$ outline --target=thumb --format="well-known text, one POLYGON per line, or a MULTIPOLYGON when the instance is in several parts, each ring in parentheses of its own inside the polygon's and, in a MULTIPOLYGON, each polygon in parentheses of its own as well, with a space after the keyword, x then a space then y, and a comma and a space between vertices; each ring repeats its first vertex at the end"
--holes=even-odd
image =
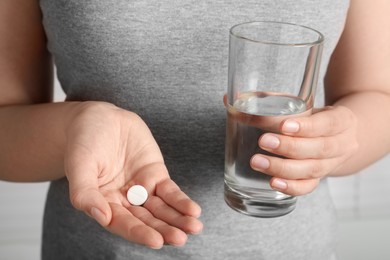
POLYGON ((78 162, 80 163, 68 163, 66 169, 66 173, 69 183, 69 190, 71 203, 75 208, 80 210, 96 220, 101 226, 107 226, 111 222, 112 214, 111 209, 108 202, 99 190, 98 179, 98 172, 94 168, 96 167, 88 167, 86 163, 78 162))
POLYGON ((90 188, 86 187, 82 189, 72 189, 70 183, 70 196, 72 205, 76 208, 84 212, 88 215, 96 220, 100 225, 105 226, 109 225, 111 221, 112 213, 108 203, 106 199, 102 195, 97 188, 90 188))

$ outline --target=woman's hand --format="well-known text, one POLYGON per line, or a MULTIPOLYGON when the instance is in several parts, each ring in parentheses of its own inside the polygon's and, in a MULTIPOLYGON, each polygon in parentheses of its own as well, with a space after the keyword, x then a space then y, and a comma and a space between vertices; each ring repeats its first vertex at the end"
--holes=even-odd
POLYGON ((316 188, 321 178, 330 175, 342 165, 358 149, 357 134, 357 120, 355 116, 348 108, 341 106, 335 107, 326 107, 316 111, 310 116, 284 120, 281 124, 280 129, 281 134, 267 133, 263 135, 259 138, 259 145, 261 149, 286 158, 277 157, 259 154, 254 155, 251 160, 251 167, 256 170, 267 174, 273 176, 270 182, 271 187, 286 194, 295 195, 303 195, 311 192, 316 188))
POLYGON ((187 239, 187 233, 194 234, 199 233, 202 229, 202 223, 197 219, 201 212, 200 207, 185 194, 170 178, 158 146, 146 124, 135 114, 103 102, 86 102, 81 104, 80 111, 66 130, 67 141, 65 156, 65 167, 66 175, 69 181, 71 202, 77 208, 92 217, 109 231, 130 241, 145 245, 152 248, 160 248, 165 244, 179 246, 184 245, 187 239), (149 197, 143 206, 133 206, 126 200, 126 193, 129 187, 136 184, 142 185, 147 189, 149 197))

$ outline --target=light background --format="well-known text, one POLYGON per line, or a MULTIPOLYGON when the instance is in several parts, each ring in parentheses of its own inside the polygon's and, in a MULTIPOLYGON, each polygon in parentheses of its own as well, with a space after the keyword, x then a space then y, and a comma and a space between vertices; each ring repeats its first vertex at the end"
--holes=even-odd
MULTIPOLYGON (((390 197, 387 192, 390 188, 390 155, 356 175, 330 179, 331 192, 337 209, 340 221, 340 240, 338 250, 338 260, 358 260, 373 259, 377 260, 390 259, 390 197)), ((0 260, 7 259, 20 260, 24 259, 35 260, 40 259, 40 245, 43 209, 48 183, 20 184, 4 182, 0 181, 0 260)), ((64 95, 57 81, 55 87, 55 100, 60 101, 64 99, 64 95)))

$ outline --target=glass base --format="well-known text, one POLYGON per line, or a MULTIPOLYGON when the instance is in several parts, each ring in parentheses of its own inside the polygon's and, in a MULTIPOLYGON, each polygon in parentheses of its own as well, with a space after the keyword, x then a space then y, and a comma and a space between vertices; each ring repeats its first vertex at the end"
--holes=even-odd
POLYGON ((282 216, 292 212, 295 208, 297 198, 292 196, 286 196, 282 199, 272 198, 269 193, 274 193, 277 191, 269 190, 270 191, 265 190, 264 197, 256 193, 256 197, 252 197, 246 196, 238 192, 231 188, 225 183, 225 189, 224 194, 225 202, 233 209, 237 211, 246 215, 263 218, 270 218, 282 216))

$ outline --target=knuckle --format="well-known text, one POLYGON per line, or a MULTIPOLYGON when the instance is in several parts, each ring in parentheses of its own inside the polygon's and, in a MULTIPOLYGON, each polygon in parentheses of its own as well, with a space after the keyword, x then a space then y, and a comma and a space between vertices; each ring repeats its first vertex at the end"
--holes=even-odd
POLYGON ((305 188, 304 194, 308 194, 314 191, 318 186, 319 182, 319 178, 315 178, 317 179, 313 179, 309 181, 308 182, 308 183, 305 188))
POLYGON ((322 138, 321 143, 321 148, 319 149, 320 157, 323 158, 329 157, 333 155, 337 149, 338 144, 336 143, 338 142, 333 142, 326 138, 322 138))
POLYGON ((289 184, 289 189, 288 193, 294 196, 299 196, 308 194, 314 191, 318 185, 319 181, 319 179, 304 179, 306 180, 301 180, 293 181, 290 183, 289 184))
POLYGON ((312 179, 314 180, 310 180, 309 183, 308 188, 307 186, 306 194, 312 193, 318 186, 319 182, 320 179, 312 179))
POLYGON ((303 132, 308 133, 312 133, 316 131, 315 126, 313 123, 313 121, 308 118, 308 119, 304 120, 306 119, 301 119, 300 124, 300 131, 303 132))
POLYGON ((139 232, 143 232, 140 230, 143 230, 144 226, 143 224, 137 224, 133 226, 127 226, 126 228, 125 235, 126 233, 126 238, 130 240, 134 240, 133 239, 135 235, 141 233, 139 232))
POLYGON ((355 114, 349 109, 345 107, 344 108, 345 112, 349 122, 356 123, 357 123, 357 118, 355 114))
POLYGON ((149 209, 154 209, 158 203, 157 198, 156 196, 149 196, 147 200, 143 205, 145 207, 149 209))
POLYGON ((323 164, 318 161, 313 161, 310 166, 309 169, 309 177, 313 179, 317 179, 322 177, 324 172, 324 168, 323 164))
POLYGON ((330 117, 329 120, 329 125, 330 129, 339 129, 341 125, 341 121, 339 117, 335 116, 334 117, 330 117))
POLYGON ((157 187, 156 191, 156 195, 162 198, 169 198, 167 199, 174 197, 178 197, 181 192, 180 189, 176 189, 172 187, 167 185, 165 185, 157 187))
POLYGON ((289 138, 284 142, 284 146, 285 148, 283 149, 284 154, 288 157, 292 157, 301 149, 301 145, 299 141, 295 140, 293 139, 295 138, 289 138))
POLYGON ((286 172, 287 173, 290 173, 291 171, 292 170, 288 160, 284 159, 281 159, 279 160, 272 165, 274 165, 273 170, 272 168, 274 174, 278 176, 287 176, 286 172))
POLYGON ((282 173, 289 172, 289 168, 291 167, 288 166, 288 162, 285 160, 280 160, 279 166, 276 172, 279 176, 281 176, 284 174, 282 173))
POLYGON ((357 124, 357 118, 355 114, 348 108, 343 106, 338 106, 340 107, 337 107, 338 112, 337 110, 339 116, 335 117, 333 117, 335 120, 335 126, 346 125, 344 126, 349 126, 357 124))
POLYGON ((308 193, 311 193, 312 192, 318 187, 320 179, 319 178, 315 178, 317 179, 313 179, 311 182, 311 185, 309 186, 308 193))
POLYGON ((86 101, 79 104, 79 113, 82 114, 96 113, 97 114, 104 114, 108 111, 112 111, 114 109, 119 109, 115 105, 107 102, 99 101, 86 101))
POLYGON ((72 205, 77 209, 81 210, 82 208, 83 203, 82 200, 82 196, 80 192, 72 192, 70 196, 70 200, 72 205))
POLYGON ((178 185, 172 180, 168 178, 162 182, 161 185, 161 189, 168 193, 173 193, 179 191, 180 191, 180 189, 178 185))
POLYGON ((153 212, 164 212, 165 208, 165 206, 163 202, 157 197, 155 196, 151 196, 144 205, 148 208, 153 212), (145 204, 148 203, 147 205, 145 204))
POLYGON ((304 189, 301 183, 301 181, 290 181, 292 182, 288 183, 288 189, 287 193, 294 196, 298 196, 303 195, 305 194, 304 189))
POLYGON ((131 213, 132 213, 139 219, 143 222, 147 222, 151 217, 151 213, 150 212, 146 210, 145 211, 143 207, 132 206, 134 207, 131 207, 131 213))
POLYGON ((357 139, 356 134, 355 132, 347 131, 349 132, 345 132, 345 145, 343 146, 344 152, 351 155, 358 151, 359 147, 359 143, 357 139))
POLYGON ((273 161, 275 162, 271 162, 271 168, 270 166, 269 171, 273 174, 280 176, 280 173, 284 171, 285 167, 285 163, 283 161, 277 162, 273 161))
POLYGON ((296 185, 296 186, 293 192, 293 195, 298 196, 304 195, 311 192, 311 188, 308 189, 307 185, 296 185))

